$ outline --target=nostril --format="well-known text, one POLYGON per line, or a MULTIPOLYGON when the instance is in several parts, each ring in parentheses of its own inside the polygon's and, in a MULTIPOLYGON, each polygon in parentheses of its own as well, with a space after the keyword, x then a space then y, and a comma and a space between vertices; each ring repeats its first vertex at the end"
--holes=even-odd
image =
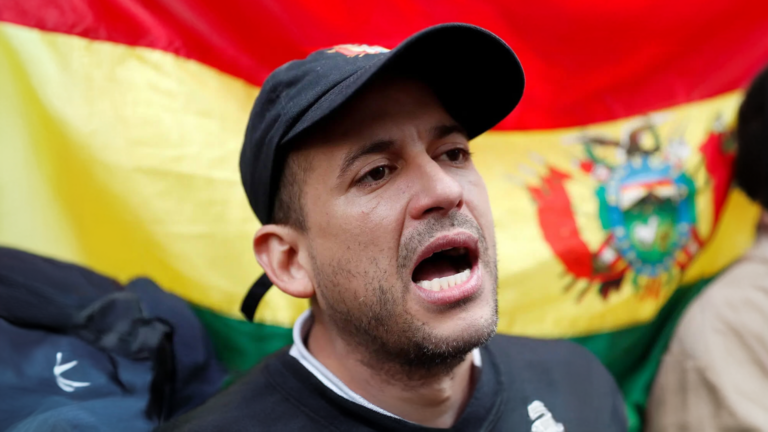
POLYGON ((424 215, 430 214, 434 212, 439 212, 444 210, 444 208, 442 207, 432 207, 423 212, 424 215))

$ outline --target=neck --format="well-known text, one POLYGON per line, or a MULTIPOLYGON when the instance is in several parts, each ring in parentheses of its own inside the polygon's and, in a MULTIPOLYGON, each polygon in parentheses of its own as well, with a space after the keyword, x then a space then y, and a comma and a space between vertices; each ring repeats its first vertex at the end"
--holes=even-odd
POLYGON ((473 391, 475 377, 471 353, 451 371, 440 370, 433 374, 423 371, 415 378, 413 371, 393 370, 398 366, 389 364, 383 364, 375 359, 367 358, 366 353, 348 344, 334 332, 332 332, 319 314, 315 314, 315 319, 308 337, 307 348, 314 357, 353 391, 374 405, 386 411, 411 422, 430 427, 447 428, 453 425, 462 412, 473 391))

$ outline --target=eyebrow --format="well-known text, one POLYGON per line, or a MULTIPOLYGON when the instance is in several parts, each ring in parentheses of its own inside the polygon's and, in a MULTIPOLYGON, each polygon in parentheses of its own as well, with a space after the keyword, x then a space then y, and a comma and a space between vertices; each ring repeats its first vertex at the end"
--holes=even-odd
POLYGON ((468 135, 466 131, 462 126, 457 123, 448 123, 435 126, 432 129, 430 135, 431 140, 437 140, 442 139, 449 136, 453 134, 459 134, 468 139, 468 135))

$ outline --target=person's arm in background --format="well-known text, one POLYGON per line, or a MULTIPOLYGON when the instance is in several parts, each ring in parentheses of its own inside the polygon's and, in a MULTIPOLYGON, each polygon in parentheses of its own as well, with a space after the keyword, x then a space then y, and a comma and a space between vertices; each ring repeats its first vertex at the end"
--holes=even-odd
POLYGON ((691 304, 680 322, 659 370, 649 398, 646 416, 646 432, 705 432, 709 431, 726 432, 768 431, 768 234, 762 234, 754 248, 747 256, 714 282, 691 304))

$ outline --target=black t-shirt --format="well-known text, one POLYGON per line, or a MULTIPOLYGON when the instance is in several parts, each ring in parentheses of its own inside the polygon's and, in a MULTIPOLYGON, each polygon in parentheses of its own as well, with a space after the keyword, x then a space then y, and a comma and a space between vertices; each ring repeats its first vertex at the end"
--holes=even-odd
POLYGON ((481 349, 483 366, 476 388, 464 411, 451 429, 440 429, 425 427, 379 413, 341 397, 328 388, 284 349, 269 358, 245 377, 195 410, 161 427, 159 431, 222 431, 235 432, 258 431, 391 431, 420 432, 444 430, 473 432, 488 431, 523 432, 625 432, 627 428, 624 404, 614 380, 598 360, 583 347, 567 341, 539 340, 498 335, 481 349))

